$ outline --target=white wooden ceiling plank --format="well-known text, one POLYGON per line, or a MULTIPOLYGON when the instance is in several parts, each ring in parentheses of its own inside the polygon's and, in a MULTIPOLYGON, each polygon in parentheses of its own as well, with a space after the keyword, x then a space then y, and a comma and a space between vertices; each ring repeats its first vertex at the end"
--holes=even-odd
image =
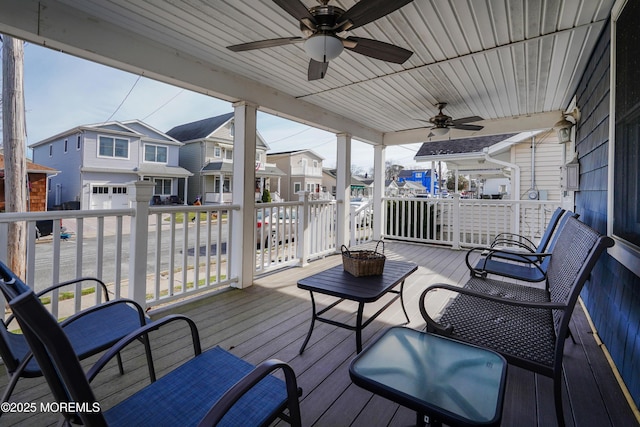
POLYGON ((537 69, 537 93, 536 95, 534 111, 546 111, 547 98, 549 85, 555 85, 550 81, 556 77, 551 72, 552 65, 557 62, 557 58, 554 54, 554 39, 550 37, 538 39, 538 44, 539 48, 538 52, 537 69))
POLYGON ((507 16, 508 18, 507 23, 510 33, 510 40, 511 42, 525 39, 525 26, 526 26, 524 10, 525 10, 524 0, 507 0, 507 16))
POLYGON ((476 17, 470 5, 468 0, 456 0, 448 2, 456 19, 458 25, 458 29, 465 41, 465 47, 472 52, 477 52, 483 50, 484 48, 479 28, 479 22, 475 19, 476 17))
POLYGON ((560 12, 561 4, 561 0, 545 0, 543 4, 542 16, 542 20, 540 30, 540 34, 549 34, 558 31, 558 17, 560 12))
POLYGON ((542 33, 542 26, 543 22, 542 15, 543 11, 542 0, 527 0, 525 7, 525 38, 528 39, 534 38, 540 36, 542 33))
POLYGON ((553 37, 553 44, 551 48, 553 60, 550 61, 549 66, 549 81, 546 89, 544 110, 552 110, 559 89, 560 77, 565 66, 564 53, 569 46, 570 37, 570 33, 560 33, 553 37))
POLYGON ((525 77, 526 81, 525 91, 526 89, 526 101, 525 112, 535 111, 536 99, 538 91, 539 77, 538 73, 539 69, 538 70, 539 49, 538 40, 533 40, 524 44, 525 58, 524 56, 526 73, 525 77))
POLYGON ((453 8, 451 2, 435 2, 434 7, 436 14, 439 18, 442 24, 443 31, 440 38, 450 39, 449 40, 454 49, 454 55, 450 55, 447 57, 459 56, 468 53, 472 51, 464 34, 464 30, 461 25, 457 13, 453 8))
POLYGON ((511 48, 496 49, 499 58, 500 70, 502 71, 501 76, 505 85, 505 93, 506 97, 501 98, 505 101, 505 108, 508 103, 508 112, 503 117, 516 116, 520 114, 519 103, 519 87, 516 80, 516 72, 514 64, 513 52, 511 48))
MULTIPOLYGON (((506 45, 512 41, 510 27, 510 17, 504 0, 487 0, 487 12, 492 28, 494 32, 497 46, 506 45)), ((475 8, 482 9, 482 3, 474 2, 473 4, 475 8)), ((481 12, 475 12, 478 14, 481 12)))
POLYGON ((486 7, 486 3, 470 1, 469 3, 470 13, 472 14, 478 36, 478 40, 482 50, 492 48, 498 45, 498 41, 496 32, 495 23, 490 14, 490 9, 486 7))

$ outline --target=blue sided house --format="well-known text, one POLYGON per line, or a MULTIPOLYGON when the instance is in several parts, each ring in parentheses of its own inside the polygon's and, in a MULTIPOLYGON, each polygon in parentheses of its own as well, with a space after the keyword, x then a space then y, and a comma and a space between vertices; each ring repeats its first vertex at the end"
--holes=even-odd
MULTIPOLYGON (((407 181, 420 183, 421 185, 425 187, 427 193, 431 193, 431 170, 401 170, 396 181, 403 182, 407 181)), ((437 173, 434 173, 435 178, 434 187, 434 194, 439 194, 438 177, 437 173)))

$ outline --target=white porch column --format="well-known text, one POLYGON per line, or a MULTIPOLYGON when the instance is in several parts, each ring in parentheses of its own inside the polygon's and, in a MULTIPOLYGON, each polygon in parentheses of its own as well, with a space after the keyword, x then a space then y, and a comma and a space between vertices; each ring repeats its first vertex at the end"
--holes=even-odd
POLYGON ((435 193, 434 188, 435 190, 435 164, 432 160, 431 162, 430 183, 430 193, 431 197, 433 197, 435 193))
POLYGON ((374 148, 374 174, 373 197, 373 238, 376 240, 380 240, 384 231, 384 221, 386 213, 382 198, 384 197, 385 185, 385 172, 386 150, 386 146, 380 145, 376 145, 374 148))
POLYGON ((230 245, 229 266, 231 277, 238 276, 238 282, 235 286, 242 288, 252 285, 253 275, 255 268, 255 247, 253 243, 253 237, 255 226, 253 210, 255 206, 255 170, 257 109, 255 105, 244 102, 234 103, 235 114, 234 119, 234 144, 232 190, 232 205, 240 205, 240 210, 231 210, 231 236, 234 243, 230 245))
POLYGON ((155 185, 149 181, 136 181, 128 185, 128 192, 131 204, 135 214, 131 221, 130 236, 129 282, 128 291, 128 297, 133 300, 139 303, 142 307, 146 307, 147 262, 148 252, 148 234, 149 206, 153 193, 155 185))
POLYGON ((351 173, 350 169, 351 165, 351 134, 337 134, 337 164, 336 191, 337 211, 337 236, 336 247, 340 248, 343 244, 349 246, 349 234, 348 229, 349 223, 350 191, 351 173))
MULTIPOLYGON (((221 172, 218 178, 219 182, 219 203, 224 203, 224 174, 222 173, 221 172)), ((235 151, 235 146, 234 149, 235 151)))

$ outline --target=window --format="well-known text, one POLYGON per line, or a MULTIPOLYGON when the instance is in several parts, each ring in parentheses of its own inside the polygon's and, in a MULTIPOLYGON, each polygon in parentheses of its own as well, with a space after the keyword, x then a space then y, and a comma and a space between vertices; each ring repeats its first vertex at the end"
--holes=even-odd
POLYGON ((66 138, 64 141, 64 153, 67 153, 68 151, 68 141, 66 138))
POLYGON ((145 144, 145 148, 144 159, 145 161, 150 162, 167 163, 167 147, 148 144, 145 144))
POLYGON ((230 160, 234 159, 233 158, 232 153, 233 155, 233 151, 230 149, 225 149, 225 159, 230 160))
POLYGON ((109 187, 107 186, 93 186, 92 191, 93 194, 108 194, 109 192, 109 187))
POLYGON ((301 184, 300 182, 296 182, 295 184, 294 182, 294 193, 296 193, 300 192, 302 187, 301 188, 301 184))
POLYGON ((106 157, 123 158, 127 159, 129 156, 129 141, 126 139, 101 136, 99 138, 99 144, 98 153, 99 157, 106 157))
POLYGON ((216 158, 220 158, 222 157, 221 152, 221 148, 217 146, 215 147, 214 148, 214 157, 216 158))
MULTIPOLYGON (((228 193, 231 191, 230 188, 230 178, 226 176, 223 180, 223 187, 222 189, 224 193, 228 193)), ((219 194, 220 190, 220 178, 216 177, 214 181, 214 192, 219 194)))
POLYGON ((612 83, 611 93, 614 107, 610 119, 609 172, 608 231, 616 240, 616 245, 608 251, 620 262, 636 274, 640 275, 640 116, 640 88, 637 83, 640 76, 640 70, 637 65, 637 59, 640 54, 640 46, 638 42, 637 21, 640 16, 640 2, 624 2, 618 1, 612 13, 613 18, 611 51, 612 83))
POLYGON ((172 180, 170 179, 156 179, 154 180, 155 186, 155 193, 153 194, 160 195, 169 195, 171 194, 172 186, 172 180))
POLYGON ((53 146, 51 143, 49 146, 49 157, 52 157, 53 151, 53 146))
POLYGON ((79 135, 77 136, 76 149, 79 150, 80 150, 81 146, 81 136, 79 135))
POLYGON ((113 187, 112 190, 113 194, 127 194, 127 187, 113 187))

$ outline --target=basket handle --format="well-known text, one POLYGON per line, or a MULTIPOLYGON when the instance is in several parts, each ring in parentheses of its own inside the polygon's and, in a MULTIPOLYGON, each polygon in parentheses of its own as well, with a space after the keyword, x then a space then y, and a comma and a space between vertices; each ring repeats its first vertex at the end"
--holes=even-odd
POLYGON ((378 247, 381 243, 382 245, 382 251, 381 253, 384 254, 384 241, 380 239, 376 245, 375 250, 376 253, 380 253, 378 250, 378 247))
POLYGON ((343 244, 341 247, 341 252, 342 254, 346 254, 349 258, 350 256, 350 252, 347 247, 343 244))

